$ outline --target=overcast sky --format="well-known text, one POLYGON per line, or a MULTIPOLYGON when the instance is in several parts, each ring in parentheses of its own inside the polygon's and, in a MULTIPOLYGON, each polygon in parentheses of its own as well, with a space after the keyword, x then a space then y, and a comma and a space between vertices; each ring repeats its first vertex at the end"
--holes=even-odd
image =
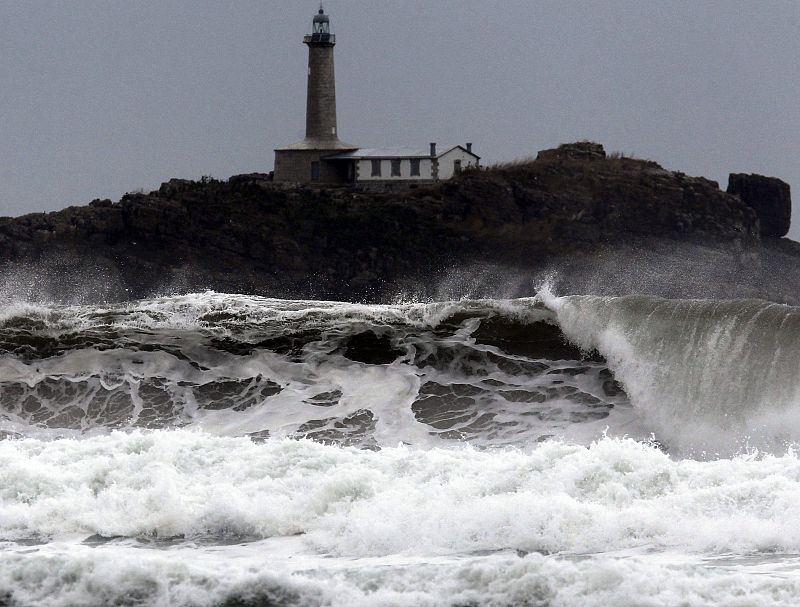
MULTIPOLYGON (((325 3, 337 36, 336 57, 340 138, 358 146, 425 145, 429 142, 472 142, 485 163, 512 160, 564 142, 590 138, 614 150, 658 161, 668 168, 718 180, 725 189, 729 172, 755 172, 779 177, 792 184, 796 215, 800 208, 800 1, 651 1, 535 2, 528 0, 331 0, 325 3)), ((272 170, 273 148, 303 137, 307 50, 301 41, 319 4, 303 0, 218 1, 122 0, 1 0, 0 11, 0 216, 55 209, 142 188, 150 190, 171 177, 193 178, 272 170)), ((800 214, 791 235, 800 239, 800 214)))

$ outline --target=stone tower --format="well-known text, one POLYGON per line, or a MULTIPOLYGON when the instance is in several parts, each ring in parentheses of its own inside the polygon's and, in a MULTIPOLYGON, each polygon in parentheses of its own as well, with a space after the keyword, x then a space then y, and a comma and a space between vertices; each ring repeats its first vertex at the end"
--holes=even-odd
POLYGON ((339 140, 337 130, 334 58, 335 35, 331 32, 330 19, 321 6, 312 23, 312 32, 304 37, 303 41, 309 50, 306 113, 306 133, 304 141, 275 150, 275 181, 307 183, 312 182, 339 183, 346 182, 350 178, 342 168, 342 164, 325 162, 324 157, 347 150, 356 150, 357 146, 348 145, 339 140))
POLYGON ((306 119, 306 140, 326 141, 337 141, 335 76, 334 57, 335 35, 330 32, 330 20, 321 7, 319 13, 314 16, 312 34, 304 36, 304 42, 309 49, 306 119))

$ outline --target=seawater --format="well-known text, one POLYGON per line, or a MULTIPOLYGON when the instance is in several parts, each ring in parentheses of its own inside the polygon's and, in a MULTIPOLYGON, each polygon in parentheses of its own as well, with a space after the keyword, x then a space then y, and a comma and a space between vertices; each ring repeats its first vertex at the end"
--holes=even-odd
POLYGON ((796 605, 800 599, 800 459, 797 455, 800 309, 759 301, 666 300, 648 297, 556 297, 545 290, 534 298, 369 306, 330 302, 288 301, 208 293, 104 306, 46 306, 11 302, 0 315, 0 605, 564 605, 796 605))

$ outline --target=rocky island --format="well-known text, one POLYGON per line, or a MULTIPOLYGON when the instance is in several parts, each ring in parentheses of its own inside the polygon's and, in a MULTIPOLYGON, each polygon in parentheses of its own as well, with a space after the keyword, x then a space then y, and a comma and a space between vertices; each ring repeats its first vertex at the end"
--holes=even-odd
MULTIPOLYGON (((562 279, 585 283, 611 252, 637 256, 637 273, 679 272, 697 267, 696 251, 702 249, 714 259, 725 259, 724 273, 741 287, 748 272, 763 283, 763 259, 795 260, 800 246, 784 238, 789 228, 791 209, 789 186, 778 179, 752 175, 732 175, 726 192, 715 181, 666 170, 655 162, 606 154, 600 144, 582 142, 540 152, 536 159, 465 172, 446 182, 386 192, 367 192, 344 186, 314 187, 276 183, 266 174, 235 175, 226 181, 173 179, 150 193, 128 193, 117 202, 97 199, 85 206, 0 220, 0 261, 7 286, 47 293, 77 293, 112 300, 139 298, 164 292, 212 290, 280 297, 380 301, 406 294, 430 295, 453 273, 471 267, 492 268, 492 278, 524 275, 528 278, 556 271, 562 279), (693 247, 691 255, 669 258, 686 247, 693 247)), ((615 274, 633 272, 615 260, 615 274)), ((784 273, 783 281, 796 279, 784 273)), ((613 280, 603 281, 612 290, 613 280)))

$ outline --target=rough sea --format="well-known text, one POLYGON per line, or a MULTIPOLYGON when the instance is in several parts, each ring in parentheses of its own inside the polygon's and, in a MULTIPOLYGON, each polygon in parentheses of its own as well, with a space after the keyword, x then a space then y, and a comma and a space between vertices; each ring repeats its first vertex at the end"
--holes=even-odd
POLYGON ((671 300, 648 297, 555 296, 545 289, 533 298, 378 305, 282 300, 208 293, 101 306, 4 305, 0 317, 0 606, 447 606, 451 607, 794 606, 800 600, 800 308, 753 300, 671 300))

